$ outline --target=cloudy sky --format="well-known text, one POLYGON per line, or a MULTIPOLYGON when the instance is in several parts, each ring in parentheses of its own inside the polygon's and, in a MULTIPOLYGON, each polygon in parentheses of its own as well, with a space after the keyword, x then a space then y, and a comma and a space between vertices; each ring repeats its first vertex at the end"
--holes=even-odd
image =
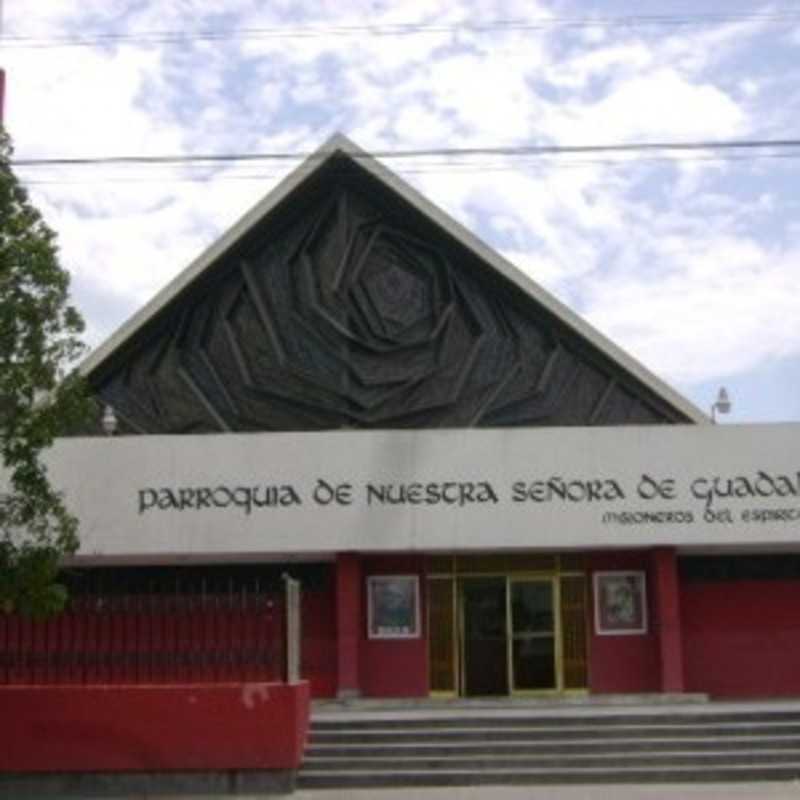
MULTIPOLYGON (((795 2, 654 0, 644 3, 572 0, 233 0, 218 4, 189 0, 6 0, 1 62, 8 74, 6 121, 19 158, 273 152, 308 153, 338 130, 367 150, 433 149, 781 139, 800 138, 800 9, 795 2)), ((728 422, 800 421, 800 147, 721 156, 715 151, 618 155, 428 157, 384 162, 706 411, 721 384, 728 387, 735 405, 728 422)), ((96 345, 265 194, 292 165, 267 161, 224 165, 31 167, 17 169, 60 239, 63 261, 74 276, 74 296, 88 323, 89 342, 96 345)))

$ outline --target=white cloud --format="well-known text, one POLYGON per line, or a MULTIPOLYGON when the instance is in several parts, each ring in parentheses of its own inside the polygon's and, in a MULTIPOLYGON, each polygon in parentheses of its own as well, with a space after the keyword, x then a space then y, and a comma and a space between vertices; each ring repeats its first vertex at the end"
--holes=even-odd
POLYGON ((588 313, 590 321, 661 374, 683 382, 694 382, 728 375, 755 367, 762 360, 800 354, 795 307, 800 291, 800 271, 795 268, 800 252, 769 248, 744 237, 721 236, 704 239, 699 237, 676 246, 668 241, 662 244, 664 271, 657 279, 626 271, 592 284, 588 313))
POLYGON ((728 95, 709 83, 688 80, 673 69, 661 67, 654 71, 619 82, 608 95, 594 102, 566 103, 551 112, 551 123, 548 129, 556 140, 566 143, 610 143, 632 141, 687 141, 714 138, 733 138, 746 128, 746 114, 728 95))
POLYGON ((8 88, 7 118, 20 152, 52 155, 64 153, 97 156, 125 153, 153 153, 176 152, 180 151, 181 129, 165 125, 138 105, 147 80, 158 80, 161 58, 157 52, 137 49, 109 53, 79 48, 67 50, 13 50, 6 57, 8 88))
MULTIPOLYGON (((612 77, 617 79, 622 75, 634 75, 638 72, 651 69, 657 58, 656 52, 643 41, 632 41, 626 43, 594 48, 585 53, 581 53, 570 59, 549 78, 555 85, 573 89, 581 89, 591 82, 612 77)), ((603 36, 598 40, 603 43, 603 36)))
MULTIPOLYGON (((367 149, 721 139, 792 132, 800 107, 796 69, 769 69, 761 36, 790 63, 797 43, 759 22, 668 31, 629 28, 441 33, 399 37, 361 36, 266 37, 171 46, 7 50, 2 56, 9 75, 8 119, 20 156, 310 150, 338 127, 367 149)), ((611 157, 586 155, 569 159, 485 157, 454 165, 441 159, 394 162, 414 185, 669 380, 696 381, 749 369, 765 359, 800 355, 800 327, 794 323, 798 280, 793 180, 785 175, 796 163, 703 161, 603 163, 611 157)), ((39 171, 39 177, 69 182, 34 186, 34 197, 60 235, 64 260, 75 273, 95 340, 151 295, 268 190, 285 166, 230 166, 212 183, 176 182, 198 171, 158 168, 39 171), (262 181, 237 180, 258 173, 262 181)), ((564 15, 562 5, 514 0, 411 0, 401 3, 378 0, 233 0, 215 8, 200 0, 116 4, 112 20, 106 0, 51 0, 47 3, 8 4, 8 33, 46 35, 105 30, 152 31, 410 23, 434 24, 564 15)), ((569 13, 593 13, 589 4, 576 0, 569 13)))

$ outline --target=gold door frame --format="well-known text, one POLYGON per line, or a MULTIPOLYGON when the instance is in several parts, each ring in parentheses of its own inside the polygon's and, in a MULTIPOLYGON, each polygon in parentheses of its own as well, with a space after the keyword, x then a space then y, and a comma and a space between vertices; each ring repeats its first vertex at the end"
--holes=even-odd
POLYGON ((506 577, 506 601, 508 684, 510 688, 509 695, 516 696, 543 695, 563 692, 563 677, 561 649, 561 623, 559 581, 558 576, 524 576, 515 575, 506 577), (555 681, 555 686, 551 688, 539 689, 518 689, 514 672, 513 654, 514 638, 511 588, 514 583, 550 583, 551 603, 553 618, 552 636, 553 640, 553 665, 555 681))
POLYGON ((460 695, 461 680, 460 675, 460 660, 458 656, 460 635, 456 580, 453 576, 428 578, 426 582, 428 630, 429 683, 431 696, 451 697, 460 695), (435 626, 432 616, 434 592, 431 583, 448 584, 449 594, 449 610, 442 605, 443 617, 449 617, 447 634, 450 641, 449 649, 446 640, 442 643, 434 640, 435 626), (452 688, 438 689, 434 687, 434 672, 437 668, 435 660, 443 646, 448 664, 445 665, 445 674, 449 672, 449 683, 452 688))
MULTIPOLYGON (((456 685, 456 695, 466 697, 466 670, 467 666, 465 650, 466 644, 466 629, 464 609, 464 598, 463 585, 465 581, 479 579, 505 579, 505 642, 507 674, 506 679, 507 691, 504 696, 510 696, 512 692, 511 671, 509 641, 509 582, 507 576, 497 575, 462 575, 454 578, 454 598, 456 607, 458 626, 457 631, 455 656, 457 667, 458 681, 456 685)), ((499 693, 490 697, 501 697, 505 694, 499 693)), ((480 697, 489 695, 468 695, 472 697, 480 697)))
MULTIPOLYGON (((445 558, 451 561, 451 569, 429 570, 427 585, 429 601, 432 596, 431 582, 448 582, 450 607, 447 614, 450 626, 449 680, 450 688, 435 688, 432 676, 430 695, 445 697, 464 696, 465 678, 463 596, 461 587, 465 578, 504 578, 506 582, 506 631, 508 696, 543 696, 559 694, 583 694, 587 693, 588 649, 588 632, 585 622, 587 606, 586 574, 576 557, 540 556, 535 557, 552 559, 552 568, 520 571, 506 568, 502 571, 459 569, 457 556, 437 558, 440 564, 445 558), (547 581, 551 586, 553 609, 553 623, 555 688, 517 690, 514 683, 513 664, 513 621, 510 608, 512 582, 547 581), (570 616, 569 625, 575 629, 569 645, 571 649, 570 674, 579 676, 578 685, 568 685, 566 678, 566 642, 564 632, 565 617, 568 612, 570 616), (565 580, 572 585, 569 594, 572 604, 566 607, 562 602, 562 591, 565 580)), ((427 602, 430 669, 434 671, 432 656, 436 627, 431 619, 432 603, 427 602)), ((491 555, 485 558, 493 568, 500 557, 491 555)))

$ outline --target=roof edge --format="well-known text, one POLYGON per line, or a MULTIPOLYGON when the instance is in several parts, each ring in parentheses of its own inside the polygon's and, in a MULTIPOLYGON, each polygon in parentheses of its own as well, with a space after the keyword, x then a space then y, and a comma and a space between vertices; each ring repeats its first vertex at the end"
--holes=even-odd
POLYGON ((320 168, 334 153, 341 152, 355 159, 362 168, 399 195, 411 205, 536 301, 574 332, 590 342, 615 363, 619 364, 664 401, 697 424, 710 424, 711 420, 704 412, 542 287, 526 274, 371 155, 338 131, 287 175, 233 225, 126 321, 104 342, 89 354, 79 367, 81 374, 88 375, 129 339, 267 215, 308 177, 320 168))
POLYGON ((363 157, 363 152, 341 133, 335 133, 291 171, 259 201, 247 211, 244 215, 162 288, 144 305, 137 310, 81 362, 78 372, 85 377, 104 362, 114 351, 130 339, 199 276, 221 257, 308 177, 317 170, 336 152, 342 152, 363 157))
POLYGON ((614 362, 618 363, 662 399, 685 415, 693 422, 699 424, 712 424, 708 415, 563 303, 468 229, 430 201, 417 190, 375 158, 342 137, 354 154, 358 156, 360 164, 376 178, 389 186, 411 204, 480 258, 487 262, 506 278, 548 310, 568 327, 590 342, 614 362))

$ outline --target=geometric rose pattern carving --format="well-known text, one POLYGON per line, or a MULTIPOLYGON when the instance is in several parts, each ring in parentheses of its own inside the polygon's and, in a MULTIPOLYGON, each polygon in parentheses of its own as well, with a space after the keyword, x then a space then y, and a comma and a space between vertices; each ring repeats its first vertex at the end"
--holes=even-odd
POLYGON ((125 431, 142 433, 268 430, 310 430, 346 427, 429 427, 679 422, 679 413, 654 401, 630 376, 593 355, 589 346, 548 318, 537 303, 509 285, 492 270, 459 250, 445 234, 427 229, 424 238, 410 218, 371 203, 367 195, 341 182, 321 200, 304 205, 293 221, 255 237, 145 329, 125 355, 89 378, 100 402, 112 404, 125 431))

